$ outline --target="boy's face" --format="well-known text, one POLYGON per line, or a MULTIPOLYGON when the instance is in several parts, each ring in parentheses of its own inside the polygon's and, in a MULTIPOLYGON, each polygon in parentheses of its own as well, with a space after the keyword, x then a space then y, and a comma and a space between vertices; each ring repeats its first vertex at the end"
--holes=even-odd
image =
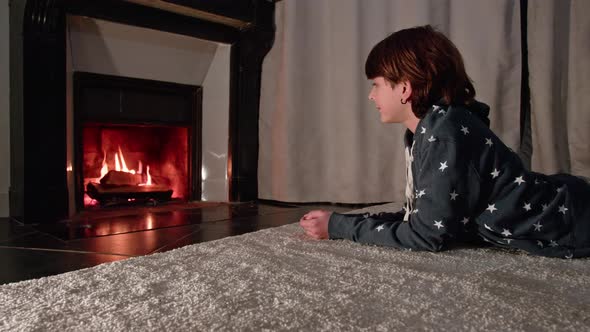
POLYGON ((377 77, 372 80, 373 82, 368 98, 374 102, 381 115, 381 122, 386 123, 402 123, 408 120, 410 113, 412 113, 410 101, 402 105, 401 100, 405 101, 411 96, 411 88, 408 82, 401 82, 392 87, 390 83, 382 77, 377 77))

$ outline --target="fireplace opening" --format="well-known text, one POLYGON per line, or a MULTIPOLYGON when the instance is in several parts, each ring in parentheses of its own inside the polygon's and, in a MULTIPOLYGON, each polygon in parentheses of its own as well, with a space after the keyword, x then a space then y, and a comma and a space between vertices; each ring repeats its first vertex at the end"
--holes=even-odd
POLYGON ((112 207, 145 206, 200 200, 200 184, 201 116, 201 87, 166 82, 82 72, 75 72, 74 77, 74 140, 77 210, 99 209, 112 207))
POLYGON ((84 195, 84 208, 100 206, 115 206, 133 204, 155 204, 171 201, 187 201, 189 197, 189 128, 183 127, 87 124, 82 127, 82 140, 83 160, 82 167, 84 195))

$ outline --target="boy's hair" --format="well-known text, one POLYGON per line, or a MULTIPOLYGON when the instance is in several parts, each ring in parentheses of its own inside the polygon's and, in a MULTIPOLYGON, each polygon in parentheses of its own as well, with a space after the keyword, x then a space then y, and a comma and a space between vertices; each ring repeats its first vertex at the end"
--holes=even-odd
POLYGON ((430 107, 442 99, 446 105, 469 105, 475 98, 475 89, 465 70, 462 57, 456 46, 444 35, 427 25, 402 30, 395 32, 374 46, 367 58, 365 66, 365 71, 367 78, 384 77, 392 86, 406 80, 410 82, 412 89, 411 101, 414 114, 419 118, 423 118, 430 107))

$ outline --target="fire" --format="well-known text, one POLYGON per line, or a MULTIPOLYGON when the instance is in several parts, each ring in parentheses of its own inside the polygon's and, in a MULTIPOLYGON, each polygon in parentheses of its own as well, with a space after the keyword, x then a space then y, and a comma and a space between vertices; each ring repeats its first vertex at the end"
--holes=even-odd
POLYGON ((143 185, 149 186, 152 185, 152 181, 150 173, 150 169, 149 165, 146 167, 147 179, 146 183, 142 184, 140 184, 140 186, 143 185))
MULTIPOLYGON (((138 171, 132 169, 128 169, 126 162, 121 149, 120 144, 118 147, 118 153, 115 153, 115 170, 120 172, 124 172, 134 174, 142 174, 142 170, 143 166, 141 160, 139 160, 138 165, 138 171)), ((101 178, 105 176, 109 171, 108 166, 106 162, 107 154, 104 150, 104 156, 102 164, 101 173, 101 178)), ((148 186, 153 185, 151 177, 149 164, 146 167, 147 178, 145 183, 138 184, 141 186, 148 186)))
POLYGON ((115 169, 117 171, 121 171, 121 166, 119 160, 119 156, 117 152, 115 155, 115 166, 116 164, 115 169))
POLYGON ((75 154, 76 160, 73 170, 76 174, 66 173, 75 177, 76 195, 84 193, 83 206, 98 208, 125 205, 129 202, 140 205, 163 202, 170 200, 189 201, 193 192, 191 172, 201 171, 193 166, 192 160, 193 154, 190 126, 165 126, 149 124, 115 124, 84 122, 81 127, 81 155, 75 154))
POLYGON ((135 170, 130 170, 127 168, 125 160, 122 153, 120 145, 118 147, 121 163, 121 169, 118 168, 115 170, 120 171, 126 172, 128 173, 135 174, 135 170))
POLYGON ((108 166, 106 162, 106 151, 104 151, 104 156, 102 164, 101 173, 100 179, 101 178, 103 178, 108 172, 108 166))

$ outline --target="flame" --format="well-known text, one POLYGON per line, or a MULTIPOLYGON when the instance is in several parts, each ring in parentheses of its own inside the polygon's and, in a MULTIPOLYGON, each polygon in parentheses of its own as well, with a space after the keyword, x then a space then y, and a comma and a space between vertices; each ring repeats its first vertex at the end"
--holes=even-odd
POLYGON ((100 178, 104 177, 108 172, 108 166, 106 162, 106 150, 103 155, 104 155, 102 165, 100 178))
MULTIPOLYGON (((118 146, 118 153, 115 153, 115 170, 120 172, 124 172, 134 174, 143 174, 143 167, 142 162, 143 161, 139 160, 138 165, 138 171, 132 169, 128 169, 120 146, 118 146)), ((101 174, 100 178, 104 177, 108 173, 109 169, 106 160, 107 154, 105 150, 101 170, 101 174)), ((149 171, 149 165, 147 165, 146 170, 147 175, 147 179, 145 183, 139 184, 141 186, 146 186, 153 185, 150 172, 149 171)))
MULTIPOLYGON (((130 170, 128 169, 124 158, 123 155, 120 145, 118 147, 121 163, 121 171, 133 174, 135 174, 135 170, 130 170)), ((119 170, 118 168, 117 170, 119 170)))
POLYGON ((147 165, 146 170, 147 175, 147 179, 145 183, 139 184, 139 186, 149 186, 153 185, 150 172, 150 168, 149 165, 147 165))
POLYGON ((117 153, 115 155, 115 170, 117 171, 121 171, 121 166, 119 161, 119 157, 117 153))
POLYGON ((149 165, 147 165, 146 170, 147 176, 147 180, 145 184, 146 185, 150 186, 151 184, 152 186, 152 182, 150 173, 150 169, 149 165))
POLYGON ((129 170, 127 168, 122 152, 120 145, 119 144, 118 149, 121 161, 122 167, 122 171, 125 172, 129 172, 129 170))

